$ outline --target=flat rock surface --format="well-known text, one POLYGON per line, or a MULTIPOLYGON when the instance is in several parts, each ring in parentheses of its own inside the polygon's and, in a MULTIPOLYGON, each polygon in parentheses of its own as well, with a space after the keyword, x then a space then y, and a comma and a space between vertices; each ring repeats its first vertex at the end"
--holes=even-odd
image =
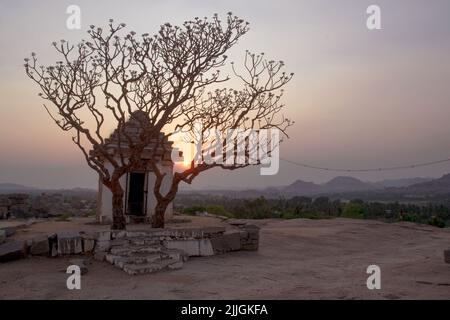
POLYGON ((375 221, 343 219, 319 220, 296 219, 292 220, 271 220, 253 221, 261 227, 259 252, 233 252, 218 256, 191 258, 181 269, 133 277, 108 263, 90 259, 89 272, 82 277, 82 290, 67 290, 65 284, 68 275, 59 271, 69 265, 70 257, 53 259, 38 257, 0 264, 0 299, 81 299, 296 299, 450 299, 450 265, 444 262, 443 251, 450 248, 450 230, 409 223, 399 223, 389 224, 375 221), (368 290, 366 286, 366 268, 374 263, 381 268, 381 290, 368 290))

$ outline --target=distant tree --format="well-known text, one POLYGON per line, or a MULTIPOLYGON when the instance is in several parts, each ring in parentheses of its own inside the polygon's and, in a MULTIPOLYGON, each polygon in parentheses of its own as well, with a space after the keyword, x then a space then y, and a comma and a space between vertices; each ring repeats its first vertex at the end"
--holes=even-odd
POLYGON ((350 202, 345 205, 345 206, 342 213, 342 217, 349 218, 355 218, 360 219, 364 218, 364 214, 363 207, 360 203, 350 202))
POLYGON ((312 203, 313 208, 317 211, 321 213, 329 213, 330 206, 330 202, 328 197, 322 196, 315 198, 313 202, 312 203))
MULTIPOLYGON (((164 140, 178 130, 195 131, 195 124, 200 121, 202 128, 201 135, 212 128, 225 136, 228 129, 278 129, 284 134, 292 122, 281 114, 284 106, 280 101, 283 88, 293 76, 283 71, 284 62, 265 59, 264 55, 246 52, 243 73, 233 66, 233 76, 243 84, 239 89, 218 86, 231 78, 221 76, 220 70, 228 60, 226 54, 248 30, 248 23, 229 12, 224 22, 215 15, 211 20, 196 18, 179 26, 164 23, 156 35, 142 34, 139 38, 134 31, 123 34, 124 24, 116 24, 111 20, 106 30, 92 25, 88 31, 89 41, 83 40, 75 46, 63 40, 52 43, 62 60, 48 67, 38 65, 35 53, 25 60, 25 70, 27 75, 39 85, 41 97, 54 107, 43 105, 60 129, 73 133, 73 141, 81 150, 89 166, 99 174, 101 181, 112 193, 113 229, 125 229, 123 206, 124 191, 119 182, 120 178, 132 168, 143 166, 142 152, 152 141, 157 140, 154 150, 165 144, 159 133, 164 133, 164 140), (147 116, 137 118, 142 130, 137 143, 125 131, 125 123, 136 111, 147 116), (104 132, 111 129, 112 122, 119 136, 118 154, 112 155, 104 132), (105 161, 111 163, 112 167, 106 167, 105 161)), ((227 164, 203 161, 194 162, 184 171, 175 173, 168 192, 163 192, 161 187, 165 176, 156 158, 146 159, 156 176, 153 192, 156 198, 155 217, 151 224, 155 227, 164 227, 164 214, 168 205, 175 199, 180 181, 189 184, 201 173, 212 168, 239 169, 255 163, 239 163, 227 164)))

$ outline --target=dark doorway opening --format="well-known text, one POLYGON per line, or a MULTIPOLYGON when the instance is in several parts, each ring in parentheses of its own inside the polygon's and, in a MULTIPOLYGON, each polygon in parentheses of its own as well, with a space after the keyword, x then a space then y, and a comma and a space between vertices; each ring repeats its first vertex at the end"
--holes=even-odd
POLYGON ((128 197, 128 215, 143 216, 145 215, 144 209, 145 199, 144 194, 145 196, 145 173, 131 172, 130 175, 128 197))

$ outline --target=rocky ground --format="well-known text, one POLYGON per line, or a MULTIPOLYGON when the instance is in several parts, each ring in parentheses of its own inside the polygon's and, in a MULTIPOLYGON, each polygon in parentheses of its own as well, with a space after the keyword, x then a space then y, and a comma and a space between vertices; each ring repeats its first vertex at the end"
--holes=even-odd
MULTIPOLYGON (((85 256, 88 271, 82 278, 81 290, 67 290, 66 285, 67 275, 65 271, 73 257, 54 258, 36 257, 0 264, 0 299, 252 299, 450 299, 450 265, 444 262, 443 251, 450 248, 450 230, 409 223, 388 224, 376 221, 344 219, 322 220, 295 219, 291 220, 259 220, 251 222, 260 225, 260 249, 256 252, 239 251, 216 256, 192 258, 181 269, 147 275, 131 276, 105 262, 100 262, 85 256), (368 290, 366 286, 366 267, 374 263, 381 268, 381 290, 368 290)), ((78 218, 67 222, 40 222, 17 230, 13 237, 25 239, 37 234, 65 230, 92 230, 105 229, 109 227, 87 224, 89 219, 78 218)), ((228 226, 218 218, 177 216, 178 221, 171 223, 169 227, 206 226, 228 226)))

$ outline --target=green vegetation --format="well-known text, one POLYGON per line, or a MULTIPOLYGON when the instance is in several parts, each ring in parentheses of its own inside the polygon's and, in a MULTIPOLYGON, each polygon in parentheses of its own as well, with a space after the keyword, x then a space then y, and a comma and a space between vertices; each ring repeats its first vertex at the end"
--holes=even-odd
POLYGON ((448 205, 442 204, 416 204, 393 202, 386 203, 382 202, 367 202, 357 199, 349 201, 331 200, 327 197, 310 198, 301 196, 288 199, 268 199, 261 197, 250 199, 236 199, 224 197, 208 196, 197 197, 187 196, 179 196, 176 203, 180 211, 186 214, 194 214, 201 212, 234 218, 253 219, 275 218, 290 219, 302 218, 313 219, 327 219, 340 217, 358 219, 374 219, 388 222, 405 221, 427 224, 442 228, 450 226, 450 210, 448 205))
POLYGON ((55 219, 57 221, 63 222, 68 221, 70 220, 71 216, 69 213, 64 213, 62 214, 55 219))
POLYGON ((204 212, 206 211, 206 207, 202 206, 195 205, 193 206, 187 207, 182 209, 182 213, 188 215, 195 215, 195 214, 200 212, 204 212))
POLYGON ((350 203, 345 204, 342 214, 342 217, 349 218, 360 219, 364 218, 364 214, 363 205, 359 203, 352 202, 348 202, 350 203))
POLYGON ((233 215, 229 212, 221 205, 208 205, 205 209, 205 211, 211 214, 217 215, 219 216, 232 217, 233 215))

